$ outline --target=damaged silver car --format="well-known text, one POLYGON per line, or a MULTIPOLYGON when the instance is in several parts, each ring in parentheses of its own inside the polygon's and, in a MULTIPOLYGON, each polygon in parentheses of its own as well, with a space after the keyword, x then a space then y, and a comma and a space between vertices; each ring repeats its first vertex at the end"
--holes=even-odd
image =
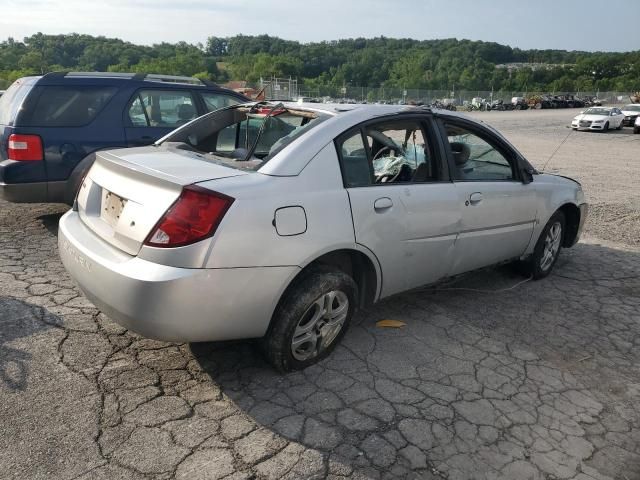
POLYGON ((342 338, 356 309, 394 294, 492 264, 516 260, 533 279, 549 275, 562 248, 577 243, 588 209, 581 186, 570 178, 538 173, 510 143, 494 129, 459 114, 420 107, 379 105, 275 104, 262 102, 234 106, 207 114, 181 127, 152 146, 99 152, 79 191, 73 209, 60 218, 59 249, 64 265, 91 301, 116 322, 143 335, 163 340, 192 342, 260 337, 267 357, 280 371, 304 368, 329 354, 342 338))

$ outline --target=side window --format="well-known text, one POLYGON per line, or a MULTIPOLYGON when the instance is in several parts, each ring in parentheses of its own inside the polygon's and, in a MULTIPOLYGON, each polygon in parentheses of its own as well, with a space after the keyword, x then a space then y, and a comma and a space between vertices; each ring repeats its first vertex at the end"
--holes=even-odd
POLYGON ((361 131, 358 130, 342 141, 339 147, 340 148, 342 167, 346 187, 355 187, 368 186, 372 184, 371 166, 368 158, 367 149, 364 144, 361 131))
POLYGON ((350 187, 389 184, 431 182, 439 180, 439 171, 437 159, 425 135, 421 122, 414 120, 392 120, 366 125, 362 131, 363 135, 359 132, 345 138, 338 144, 346 186, 350 187))
POLYGON ((233 124, 224 128, 218 132, 216 144, 216 152, 232 152, 236 147, 236 136, 238 128, 238 124, 233 124))
POLYGON ((445 127, 450 149, 454 162, 452 175, 454 180, 461 181, 489 181, 514 180, 514 173, 511 163, 508 158, 491 144, 475 133, 461 126, 445 123, 445 127))
POLYGON ((59 127, 76 127, 88 125, 104 107, 116 92, 116 88, 110 87, 66 87, 52 86, 50 87, 35 87, 41 91, 36 104, 27 111, 21 123, 26 126, 59 127))
POLYGON ((218 93, 206 92, 201 92, 201 95, 206 107, 207 111, 210 112, 222 108, 237 104, 242 103, 239 99, 228 95, 218 93))
POLYGON ((128 114, 132 124, 136 126, 161 127, 176 127, 184 124, 197 117, 197 112, 193 98, 189 92, 152 90, 141 90, 136 96, 130 105, 128 114))

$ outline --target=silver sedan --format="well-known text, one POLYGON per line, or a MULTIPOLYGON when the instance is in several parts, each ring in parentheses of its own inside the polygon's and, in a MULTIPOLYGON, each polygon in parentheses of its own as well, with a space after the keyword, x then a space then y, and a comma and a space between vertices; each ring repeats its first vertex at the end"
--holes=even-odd
POLYGON ((418 107, 358 105, 274 104, 262 102, 235 106, 212 112, 175 130, 152 146, 99 152, 78 193, 73 209, 60 218, 59 249, 64 265, 90 299, 113 320, 145 336, 172 341, 206 341, 261 337, 267 358, 280 370, 301 369, 328 355, 344 335, 355 310, 390 295, 493 264, 512 261, 535 280, 550 274, 562 247, 570 247, 578 241, 587 212, 583 191, 575 180, 537 172, 509 142, 495 130, 459 114, 418 107))

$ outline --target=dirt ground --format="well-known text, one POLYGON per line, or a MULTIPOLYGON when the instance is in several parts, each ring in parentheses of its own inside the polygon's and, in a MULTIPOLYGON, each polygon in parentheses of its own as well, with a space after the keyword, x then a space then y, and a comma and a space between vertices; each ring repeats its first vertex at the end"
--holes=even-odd
POLYGON ((582 184, 591 209, 586 231, 587 235, 629 245, 640 245, 640 135, 634 135, 632 128, 626 127, 619 131, 613 130, 606 133, 594 132, 576 132, 568 128, 572 118, 579 113, 580 109, 563 109, 559 110, 535 110, 504 112, 472 112, 470 116, 485 121, 499 130, 539 169, 572 177, 582 184))

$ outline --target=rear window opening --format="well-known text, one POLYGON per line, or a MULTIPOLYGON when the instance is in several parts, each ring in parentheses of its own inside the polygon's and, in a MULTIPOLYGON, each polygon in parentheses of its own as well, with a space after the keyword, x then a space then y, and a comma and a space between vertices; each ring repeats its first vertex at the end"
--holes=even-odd
POLYGON ((326 119, 327 115, 309 111, 292 109, 279 106, 258 104, 251 106, 235 106, 205 115, 185 128, 177 130, 163 139, 160 144, 193 151, 204 155, 212 161, 239 169, 256 170, 260 168, 293 141, 326 119))

